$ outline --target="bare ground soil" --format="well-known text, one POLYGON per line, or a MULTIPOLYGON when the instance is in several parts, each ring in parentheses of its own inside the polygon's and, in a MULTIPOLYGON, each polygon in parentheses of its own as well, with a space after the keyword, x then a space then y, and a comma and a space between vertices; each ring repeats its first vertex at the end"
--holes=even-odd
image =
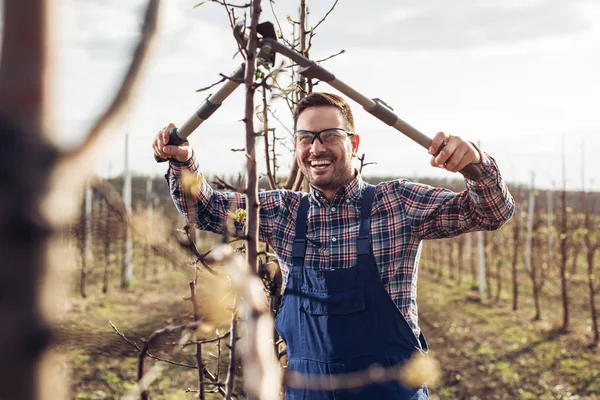
MULTIPOLYGON (((438 360, 441 370, 441 381, 430 389, 432 399, 600 399, 600 349, 588 347, 591 338, 585 335, 584 323, 575 325, 572 332, 560 333, 555 329, 561 310, 546 310, 549 316, 541 321, 531 321, 532 309, 524 298, 521 311, 512 312, 507 299, 499 302, 479 300, 478 294, 465 283, 461 285, 423 273, 419 283, 420 324, 430 343, 430 356, 438 360)), ((67 369, 71 375, 72 399, 117 399, 135 384, 139 352, 114 332, 109 320, 125 335, 139 344, 154 331, 167 325, 189 322, 192 312, 190 303, 182 298, 188 295, 189 272, 167 271, 148 279, 127 290, 114 289, 104 296, 94 284, 88 288, 89 297, 85 300, 73 295, 60 315, 58 338, 55 349, 65 354, 65 364, 58 367, 67 369)), ((167 364, 161 374, 150 387, 151 399, 193 399, 195 394, 185 390, 197 388, 197 372, 193 369, 167 364)), ((180 352, 177 348, 179 332, 163 337, 152 350, 154 354, 180 363, 194 365, 193 345, 180 352)), ((210 371, 217 372, 217 366, 222 377, 226 372, 226 361, 217 364, 216 345, 205 348, 204 355, 210 371)), ((582 311, 572 319, 586 321, 582 311)), ((146 360, 146 370, 157 362, 146 360)), ((222 346, 222 359, 227 356, 226 346, 222 346)), ((220 399, 219 395, 209 395, 208 399, 220 399)), ((211 292, 206 286, 202 291, 211 292)))

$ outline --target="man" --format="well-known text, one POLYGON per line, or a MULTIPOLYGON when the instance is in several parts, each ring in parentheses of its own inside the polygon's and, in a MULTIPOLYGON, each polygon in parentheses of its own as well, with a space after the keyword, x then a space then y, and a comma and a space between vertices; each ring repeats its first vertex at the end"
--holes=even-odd
MULTIPOLYGON (((300 101, 294 112, 294 143, 297 162, 310 184, 310 194, 279 190, 260 192, 260 240, 269 243, 275 251, 284 277, 285 289, 281 306, 276 318, 276 328, 287 344, 288 368, 302 373, 324 375, 362 371, 374 364, 393 367, 404 364, 414 353, 426 352, 427 346, 418 324, 416 296, 418 263, 422 240, 452 237, 469 231, 497 229, 509 220, 514 211, 514 202, 501 178, 495 160, 461 138, 441 132, 435 135, 428 153, 435 155, 444 143, 443 149, 430 161, 433 166, 455 172, 470 164, 476 164, 483 176, 477 181, 466 179, 467 190, 457 193, 400 179, 375 186, 366 184, 351 164, 360 144, 349 105, 338 95, 314 92, 300 101)), ((171 160, 167 176, 174 202, 181 213, 200 229, 223 233, 229 210, 246 207, 245 196, 235 193, 221 193, 213 190, 205 181, 194 196, 185 195, 181 178, 183 170, 198 174, 198 164, 188 143, 178 147, 166 145, 172 124, 158 133, 153 142, 154 154, 171 160)), ((312 391, 286 388, 286 399, 428 399, 427 388, 408 388, 395 381, 351 391, 312 391)))

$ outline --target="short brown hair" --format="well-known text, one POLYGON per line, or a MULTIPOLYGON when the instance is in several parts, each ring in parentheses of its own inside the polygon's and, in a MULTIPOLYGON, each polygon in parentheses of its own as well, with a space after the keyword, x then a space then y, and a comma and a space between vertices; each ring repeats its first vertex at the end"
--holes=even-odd
POLYGON ((294 130, 296 129, 297 121, 302 112, 311 107, 319 107, 332 106, 337 108, 341 113, 347 129, 354 132, 354 118, 349 104, 341 97, 335 94, 322 92, 313 92, 300 100, 296 105, 293 116, 294 120, 294 130))

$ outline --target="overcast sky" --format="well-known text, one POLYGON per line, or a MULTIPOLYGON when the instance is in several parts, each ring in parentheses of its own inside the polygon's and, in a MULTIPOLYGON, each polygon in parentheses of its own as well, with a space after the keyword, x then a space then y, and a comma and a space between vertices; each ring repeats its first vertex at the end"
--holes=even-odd
MULTIPOLYGON (((367 96, 381 98, 394 108, 400 117, 430 136, 441 130, 481 143, 481 148, 497 159, 506 180, 528 182, 532 170, 540 187, 561 183, 561 151, 565 150, 567 161, 567 180, 570 188, 581 189, 581 159, 585 152, 586 185, 600 191, 600 170, 594 162, 600 151, 600 3, 595 0, 342 0, 316 32, 311 57, 318 60, 345 48, 346 53, 322 64, 339 78, 367 96)), ((166 166, 155 164, 149 144, 156 132, 170 121, 181 125, 208 95, 194 90, 217 81, 219 72, 229 74, 242 60, 233 57, 236 47, 222 6, 207 3, 193 10, 196 0, 164 0, 159 38, 142 88, 105 159, 98 163, 99 174, 120 174, 123 167, 123 136, 128 131, 131 136, 131 165, 136 173, 163 174, 166 166)), ((126 68, 138 31, 145 1, 91 0, 62 0, 56 11, 60 21, 55 54, 57 84, 53 101, 57 128, 65 147, 77 141, 105 106, 126 68)), ((429 166, 426 151, 355 105, 356 128, 362 139, 360 152, 378 164, 366 167, 363 174, 404 177, 449 175, 429 166)), ((190 137, 203 171, 227 175, 243 171, 245 161, 242 153, 231 153, 229 149, 244 147, 242 87, 190 137)), ((291 30, 285 16, 297 17, 299 0, 279 0, 273 5, 286 34, 291 30)), ((309 24, 315 25, 334 2, 330 0, 307 0, 310 9, 309 24)), ((286 124, 292 125, 282 104, 276 112, 286 124)), ((273 20, 268 1, 264 0, 264 20, 273 20)), ((282 158, 282 174, 290 164, 290 156, 282 158)), ((274 124, 281 136, 286 136, 282 126, 274 124)), ((315 90, 329 90, 324 83, 315 90)))

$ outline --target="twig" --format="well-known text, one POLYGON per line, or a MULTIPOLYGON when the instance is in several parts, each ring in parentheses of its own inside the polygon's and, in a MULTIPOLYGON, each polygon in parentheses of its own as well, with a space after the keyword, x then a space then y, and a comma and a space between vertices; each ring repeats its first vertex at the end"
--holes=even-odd
POLYGON ((220 80, 210 85, 196 90, 195 92, 200 92, 208 90, 221 83, 225 81, 226 79, 227 78, 223 76, 220 80))
POLYGON ((267 176, 271 190, 275 190, 277 188, 277 184, 274 178, 273 174, 271 170, 271 165, 269 151, 268 123, 268 107, 266 94, 266 90, 263 86, 262 95, 262 104, 263 108, 262 112, 263 116, 263 125, 264 145, 265 157, 267 173, 267 176))
POLYGON ((201 322, 197 321, 191 323, 174 326, 172 324, 165 327, 154 331, 144 343, 138 359, 138 375, 137 373, 138 390, 141 391, 141 400, 148 400, 148 394, 146 390, 147 385, 156 378, 160 371, 155 369, 153 374, 146 379, 145 380, 147 374, 144 373, 144 360, 149 350, 150 346, 155 339, 161 336, 178 330, 193 329, 195 330, 201 322))
POLYGON ((223 78, 227 80, 230 80, 237 83, 243 83, 245 82, 241 79, 235 78, 231 76, 226 75, 222 73, 219 73, 219 75, 223 78))
MULTIPOLYGON (((198 367, 193 365, 176 362, 161 358, 154 355, 148 350, 147 356, 155 360, 176 366, 192 369, 197 369, 198 367)), ((115 332, 129 344, 140 352, 143 350, 133 341, 129 339, 117 329, 115 325, 110 321, 109 322, 115 332)), ((213 374, 205 368, 204 370, 204 374, 214 385, 223 386, 218 381, 214 374, 213 374)), ((225 390, 220 387, 219 391, 223 395, 225 395, 225 390)))
MULTIPOLYGON (((190 251, 195 258, 194 263, 200 262, 210 273, 216 276, 221 276, 221 274, 212 269, 205 259, 205 255, 200 254, 196 244, 192 238, 190 232, 190 226, 186 224, 181 232, 185 233, 187 238, 187 242, 183 242, 178 235, 174 235, 178 243, 181 247, 190 251)), ((197 280, 195 278, 195 283, 197 280)))
POLYGON ((345 49, 342 49, 337 53, 329 56, 323 59, 317 60, 315 61, 316 63, 320 63, 328 60, 335 57, 345 53, 345 49))
MULTIPOLYGON (((193 344, 198 344, 198 343, 202 344, 206 344, 216 342, 228 337, 231 333, 231 330, 228 330, 228 331, 221 335, 217 336, 213 338, 198 340, 189 343, 184 346, 187 346, 193 344)), ((238 339, 240 338, 236 338, 236 340, 238 339)))
POLYGON ((358 158, 358 159, 360 162, 359 172, 362 173, 363 167, 364 167, 368 165, 375 165, 378 163, 374 162, 364 163, 365 157, 365 153, 363 153, 361 157, 358 158))
POLYGON ((215 177, 216 181, 214 181, 211 183, 218 185, 218 189, 222 189, 222 188, 239 193, 244 193, 244 190, 238 187, 232 185, 228 183, 222 179, 218 177, 215 177))
POLYGON ((293 132, 281 121, 271 109, 268 110, 268 111, 275 120, 280 123, 280 125, 291 135, 289 136, 293 136, 293 132))
POLYGON ((252 4, 248 3, 241 5, 228 4, 226 1, 214 0, 207 0, 209 1, 220 4, 226 7, 239 8, 249 8, 251 5, 252 4))
POLYGON ((283 34, 283 30, 276 13, 274 9, 274 0, 269 0, 269 3, 271 8, 272 14, 274 17, 276 21, 276 23, 279 29, 280 34, 280 38, 288 47, 292 47, 293 49, 293 44, 288 41, 288 40, 284 38, 283 34))
POLYGON ((325 20, 334 9, 336 6, 338 2, 338 0, 335 0, 334 4, 332 6, 329 10, 319 22, 311 29, 313 32, 317 29, 319 25, 325 21, 325 20))

